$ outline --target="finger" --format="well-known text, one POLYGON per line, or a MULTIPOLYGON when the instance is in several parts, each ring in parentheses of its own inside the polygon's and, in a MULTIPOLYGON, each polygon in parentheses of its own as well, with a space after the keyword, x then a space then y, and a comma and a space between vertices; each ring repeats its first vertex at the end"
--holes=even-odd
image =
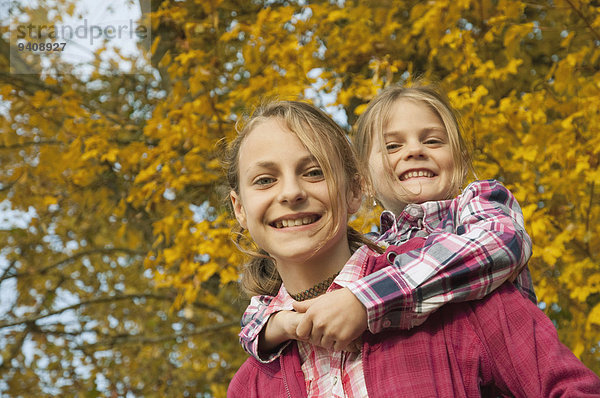
POLYGON ((298 337, 298 339, 303 340, 307 340, 311 337, 311 333, 313 328, 312 321, 309 317, 304 316, 302 320, 299 323, 296 329, 296 333, 298 337))
POLYGON ((329 336, 326 335, 322 336, 321 341, 319 345, 324 348, 329 350, 333 350, 336 343, 333 336, 329 336))
POLYGON ((342 351, 346 350, 346 352, 348 347, 349 349, 348 342, 349 341, 344 340, 336 340, 333 346, 333 351, 342 351))
POLYGON ((286 319, 286 330, 289 334, 294 336, 293 339, 298 339, 297 334, 297 329, 299 325, 305 318, 304 314, 299 313, 294 311, 290 311, 288 317, 288 319, 286 319))
POLYGON ((311 306, 314 303, 315 299, 309 299, 311 300, 300 301, 302 302, 295 301, 293 302, 293 306, 294 310, 301 313, 305 313, 311 306))
POLYGON ((308 308, 304 302, 300 302, 294 301, 292 305, 293 305, 294 310, 297 312, 302 313, 306 312, 307 308, 308 308))
POLYGON ((310 342, 314 345, 321 346, 322 348, 322 344, 321 342, 323 335, 322 331, 318 329, 314 328, 313 328, 311 332, 310 338, 310 342))

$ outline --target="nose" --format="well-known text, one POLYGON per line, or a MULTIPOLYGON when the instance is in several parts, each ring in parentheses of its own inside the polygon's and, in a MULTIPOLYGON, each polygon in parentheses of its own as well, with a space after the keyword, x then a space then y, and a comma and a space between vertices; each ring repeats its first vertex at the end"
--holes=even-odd
POLYGON ((405 144, 403 157, 406 159, 425 158, 426 154, 425 145, 419 141, 412 141, 405 144))
POLYGON ((304 201, 307 197, 306 192, 303 187, 301 181, 298 180, 298 178, 286 178, 282 181, 281 188, 279 195, 279 202, 293 204, 304 201))

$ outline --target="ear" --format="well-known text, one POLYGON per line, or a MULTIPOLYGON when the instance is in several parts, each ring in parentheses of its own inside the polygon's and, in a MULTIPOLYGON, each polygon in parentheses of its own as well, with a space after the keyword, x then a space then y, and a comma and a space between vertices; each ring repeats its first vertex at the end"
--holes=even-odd
POLYGON ((348 201, 348 215, 354 214, 359 210, 362 203, 363 197, 363 193, 359 185, 349 191, 347 199, 348 201))
POLYGON ((238 222, 242 228, 247 229, 246 214, 244 209, 242 205, 241 199, 236 192, 232 190, 230 193, 230 197, 232 204, 235 216, 238 222))

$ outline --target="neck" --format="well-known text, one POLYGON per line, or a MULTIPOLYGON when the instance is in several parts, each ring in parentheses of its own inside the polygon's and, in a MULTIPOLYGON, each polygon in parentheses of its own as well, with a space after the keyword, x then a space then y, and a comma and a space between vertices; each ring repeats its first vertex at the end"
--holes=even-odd
POLYGON ((296 261, 292 259, 282 259, 277 261, 277 269, 288 292, 292 294, 296 294, 310 288, 327 279, 342 269, 350 257, 351 253, 348 242, 345 238, 342 245, 338 245, 325 253, 316 253, 315 255, 304 260, 296 261))

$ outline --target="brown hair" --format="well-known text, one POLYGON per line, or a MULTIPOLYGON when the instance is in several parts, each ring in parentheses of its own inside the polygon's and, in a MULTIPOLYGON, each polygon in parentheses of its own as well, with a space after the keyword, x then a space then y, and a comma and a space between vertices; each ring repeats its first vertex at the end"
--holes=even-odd
MULTIPOLYGON (((297 101, 279 101, 266 104, 258 108, 247 121, 234 140, 229 144, 225 159, 228 184, 230 189, 239 194, 239 154, 242 143, 254 128, 264 121, 275 118, 283 122, 288 129, 296 135, 314 157, 321 168, 328 187, 328 191, 332 206, 332 219, 326 224, 331 226, 330 237, 334 236, 340 226, 333 221, 338 219, 342 200, 346 200, 346 195, 339 195, 345 189, 357 193, 363 190, 364 178, 360 170, 356 155, 344 131, 325 113, 311 104, 297 101)), ((250 239, 250 247, 242 247, 242 238, 246 238, 241 227, 236 233, 235 243, 241 250, 251 256, 251 260, 244 266, 241 283, 243 290, 250 295, 276 295, 282 283, 273 259, 263 250, 259 249, 250 239)), ((352 250, 356 250, 361 244, 367 244, 373 248, 377 247, 356 231, 348 227, 348 239, 352 250)))
MULTIPOLYGON (((445 94, 435 85, 425 85, 418 82, 409 87, 396 85, 385 88, 369 103, 365 112, 361 114, 357 122, 354 137, 354 142, 359 160, 364 170, 369 170, 369 156, 371 152, 375 135, 378 134, 384 165, 390 168, 388 184, 393 184, 394 179, 385 148, 385 142, 383 137, 384 131, 391 119, 393 105, 402 98, 424 104, 430 108, 441 120, 446 130, 454 163, 454 170, 447 199, 454 197, 459 193, 469 174, 475 176, 470 152, 465 141, 462 136, 462 129, 459 115, 451 105, 445 94)), ((398 192, 398 199, 402 201, 403 195, 398 192)), ((372 179, 369 179, 370 187, 372 187, 372 179)))

